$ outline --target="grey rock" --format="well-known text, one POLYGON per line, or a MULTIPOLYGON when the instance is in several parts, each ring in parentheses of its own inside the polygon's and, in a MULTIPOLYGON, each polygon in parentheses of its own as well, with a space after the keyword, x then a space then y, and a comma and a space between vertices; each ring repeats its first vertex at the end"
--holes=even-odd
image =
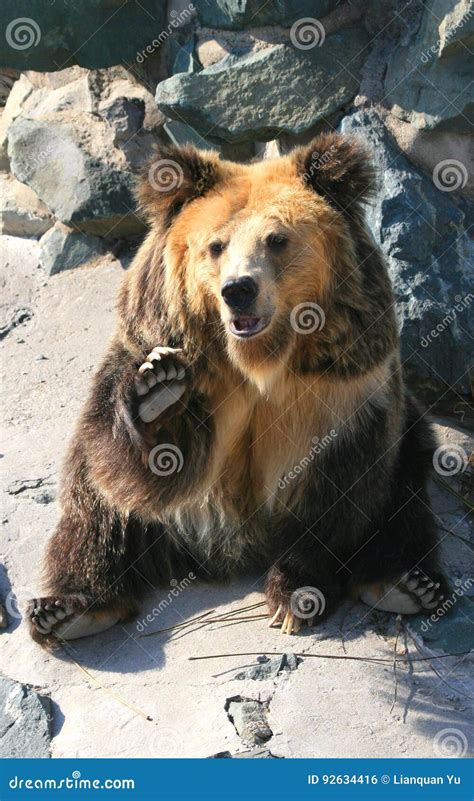
POLYGON ((5 758, 50 758, 50 752, 52 711, 50 699, 44 696, 39 695, 28 686, 14 681, 5 677, 0 677, 0 757, 5 758))
POLYGON ((259 745, 269 740, 274 735, 268 724, 266 715, 267 713, 266 707, 262 702, 237 696, 227 700, 226 709, 229 719, 233 724, 240 737, 246 742, 259 745))
POLYGON ((385 102, 393 114, 421 129, 434 129, 471 134, 474 121, 474 86, 472 80, 472 64, 468 56, 474 41, 474 18, 469 0, 462 0, 454 4, 447 4, 442 0, 430 0, 424 7, 421 23, 412 37, 395 49, 388 63, 385 80, 385 102))
POLYGON ((31 489, 35 489, 41 486, 44 482, 46 478, 38 477, 39 478, 27 479, 21 479, 13 481, 7 488, 7 492, 11 495, 17 495, 23 492, 31 489))
POLYGON ((358 75, 364 58, 363 51, 368 38, 365 32, 357 28, 350 28, 327 37, 322 46, 303 51, 288 45, 282 44, 260 50, 245 58, 227 58, 195 74, 179 74, 160 83, 157 88, 156 101, 161 111, 168 116, 191 125, 201 136, 212 141, 236 142, 265 141, 285 134, 298 135, 327 118, 355 96, 359 83, 358 75), (350 70, 340 70, 340 63, 350 64, 350 70))
POLYGON ((40 241, 41 250, 40 259, 40 265, 50 276, 65 270, 76 268, 96 258, 104 252, 104 245, 101 239, 68 228, 57 222, 54 227, 44 235, 40 241))
POLYGON ((2 63, 20 70, 56 71, 75 64, 94 69, 134 60, 137 52, 150 43, 156 31, 163 31, 166 19, 166 4, 160 0, 142 0, 138 3, 127 0, 76 0, 56 0, 52 3, 41 0, 4 0, 0 5, 0 28, 7 33, 2 52, 2 63), (22 24, 14 21, 27 18, 22 24))
POLYGON ((0 604, 0 629, 4 629, 7 628, 8 624, 8 620, 6 610, 3 604, 0 604))
POLYGON ((194 4, 201 24, 213 28, 236 29, 276 24, 284 26, 289 26, 303 17, 319 18, 329 13, 337 4, 337 0, 279 0, 269 3, 263 3, 259 0, 195 0, 194 4))
POLYGON ((294 653, 287 653, 267 660, 238 673, 233 677, 237 680, 244 680, 248 679, 255 680, 262 680, 276 678, 280 673, 285 672, 287 673, 296 670, 300 661, 294 653))
POLYGON ((261 748, 255 747, 256 748, 234 754, 228 751, 219 752, 208 758, 220 759, 218 758, 250 759, 275 759, 279 758, 272 754, 271 751, 265 748, 261 748))
POLYGON ((379 194, 368 215, 368 221, 376 242, 380 245, 388 264, 396 297, 402 344, 402 358, 407 375, 428 398, 434 393, 456 392, 461 394, 470 392, 467 370, 472 356, 472 340, 474 329, 472 282, 473 254, 472 244, 468 237, 466 214, 449 191, 441 191, 432 180, 414 167, 400 151, 375 110, 360 110, 344 118, 340 128, 343 132, 360 136, 371 146, 379 176, 379 194))

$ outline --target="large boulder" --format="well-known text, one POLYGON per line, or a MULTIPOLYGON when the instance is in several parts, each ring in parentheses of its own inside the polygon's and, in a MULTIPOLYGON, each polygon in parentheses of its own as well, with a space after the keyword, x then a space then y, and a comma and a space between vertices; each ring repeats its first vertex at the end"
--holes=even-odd
POLYGON ((157 140, 163 119, 154 103, 152 94, 144 87, 134 82, 124 70, 88 72, 77 68, 72 73, 70 82, 54 84, 42 81, 28 93, 8 129, 8 155, 12 172, 18 180, 30 186, 58 220, 84 232, 114 238, 136 234, 144 229, 144 223, 135 213, 134 190, 135 176, 149 157, 157 140))
POLYGON ((184 73, 173 76, 158 85, 156 99, 158 106, 162 112, 173 119, 188 123, 202 136, 216 142, 231 142, 266 141, 278 135, 299 135, 326 119, 354 97, 358 90, 360 69, 363 61, 367 35, 361 28, 349 28, 327 37, 320 47, 316 45, 308 49, 300 49, 289 43, 264 48, 242 58, 230 55, 217 63, 195 74, 184 73), (341 63, 350 65, 350 69, 341 69, 341 63))
POLYGON ((40 264, 47 274, 53 275, 65 270, 77 268, 94 260, 104 252, 104 246, 102 240, 98 237, 87 235, 69 228, 58 222, 40 240, 40 264))
POLYGON ((464 394, 470 391, 468 369, 472 353, 474 330, 472 279, 473 247, 467 233, 467 208, 448 184, 440 184, 440 175, 428 177, 412 165, 398 148, 375 110, 360 110, 344 118, 341 128, 344 133, 360 136, 370 145, 379 173, 379 194, 367 217, 375 239, 381 247, 388 264, 396 297, 402 342, 402 358, 406 374, 428 395, 433 392, 446 398, 455 393, 464 394))
POLYGON ((472 61, 469 57, 474 41, 474 16, 469 0, 460 0, 450 3, 448 9, 445 0, 428 0, 424 5, 421 23, 413 35, 395 49, 387 67, 385 82, 385 103, 390 107, 393 114, 421 129, 434 129, 471 134, 474 122, 474 85, 472 81, 472 61))
POLYGON ((92 69, 107 67, 134 59, 137 53, 162 33, 166 26, 166 4, 160 0, 87 0, 56 0, 49 2, 42 0, 2 0, 0 7, 0 27, 5 32, 0 65, 25 70, 56 71, 76 64, 92 69))

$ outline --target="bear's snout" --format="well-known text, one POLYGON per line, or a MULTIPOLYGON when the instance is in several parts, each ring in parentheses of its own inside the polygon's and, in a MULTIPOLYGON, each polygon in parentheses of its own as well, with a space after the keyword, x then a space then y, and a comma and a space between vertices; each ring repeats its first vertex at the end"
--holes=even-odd
POLYGON ((226 280, 221 289, 221 294, 226 304, 232 309, 239 311, 247 310, 254 302, 257 298, 259 289, 255 280, 250 276, 243 276, 238 278, 226 280))

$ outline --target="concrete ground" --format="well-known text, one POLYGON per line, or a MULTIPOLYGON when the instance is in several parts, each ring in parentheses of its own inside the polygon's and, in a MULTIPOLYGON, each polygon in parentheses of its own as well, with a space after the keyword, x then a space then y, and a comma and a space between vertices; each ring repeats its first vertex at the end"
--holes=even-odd
MULTIPOLYGON (((5 569, 0 587, 9 620, 1 635, 0 670, 5 676, 32 687, 52 700, 50 753, 55 757, 207 757, 223 751, 235 755, 252 749, 252 741, 277 757, 404 757, 465 756, 473 746, 472 701, 474 690, 468 683, 469 655, 414 662, 417 657, 443 653, 443 647, 458 652, 473 648, 468 632, 473 620, 473 588, 465 584, 473 565, 467 509, 453 493, 434 487, 434 503, 443 525, 443 553, 454 586, 461 589, 452 614, 429 625, 424 620, 403 620, 396 649, 407 658, 394 673, 392 661, 397 630, 394 616, 349 603, 318 628, 293 637, 268 628, 265 619, 195 624, 148 637, 144 635, 215 609, 219 614, 262 601, 262 577, 254 576, 226 585, 190 585, 159 605, 169 593, 160 591, 150 597, 139 620, 150 614, 151 622, 114 627, 105 634, 73 643, 68 653, 47 654, 29 639, 19 613, 25 600, 39 594, 41 554, 57 520, 56 497, 61 459, 94 371, 114 326, 114 300, 123 270, 119 261, 105 257, 98 266, 74 270, 47 279, 38 265, 38 245, 32 241, 3 237, 2 299, 3 350, 1 372, 5 411, 2 488, 2 547, 5 569), (190 662, 190 656, 250 653, 271 655, 277 652, 295 652, 304 655, 297 668, 263 680, 234 678, 245 665, 257 665, 257 656, 232 656, 190 662), (266 726, 243 727, 228 705, 232 699, 262 702, 247 706, 263 716, 266 726), (351 657, 376 657, 386 662, 357 661, 351 657), (319 654, 349 658, 312 658, 319 654)), ((470 454, 468 432, 447 418, 437 422, 441 441, 457 444, 470 454)), ((259 614, 262 606, 240 616, 259 614)), ((445 478, 451 488, 460 486, 445 478)))

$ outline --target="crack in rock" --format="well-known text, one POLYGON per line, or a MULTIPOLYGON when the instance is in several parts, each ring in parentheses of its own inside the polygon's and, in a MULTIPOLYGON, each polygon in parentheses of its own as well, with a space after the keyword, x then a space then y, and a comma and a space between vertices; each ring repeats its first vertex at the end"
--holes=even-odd
POLYGON ((287 653, 271 658, 264 656, 258 658, 259 664, 252 666, 234 675, 234 680, 263 680, 271 678, 276 678, 281 672, 288 673, 297 669, 302 660, 293 653, 287 653))

